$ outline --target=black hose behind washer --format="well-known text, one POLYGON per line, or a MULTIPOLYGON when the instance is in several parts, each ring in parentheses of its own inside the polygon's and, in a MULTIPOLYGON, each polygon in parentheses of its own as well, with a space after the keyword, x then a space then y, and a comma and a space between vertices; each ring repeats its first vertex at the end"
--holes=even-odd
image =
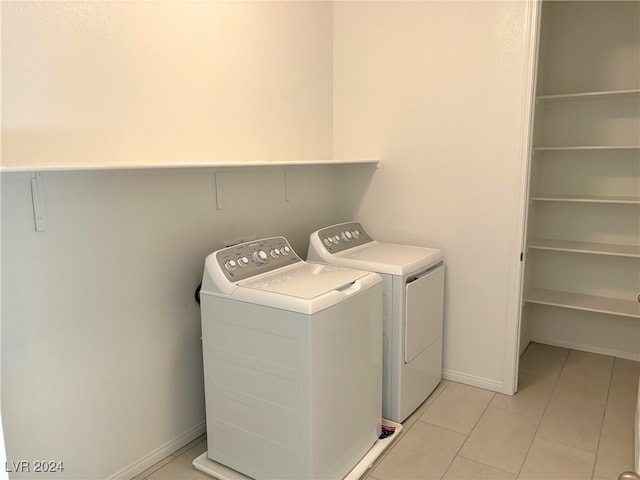
POLYGON ((202 283, 200 283, 196 289, 195 292, 195 300, 198 304, 202 303, 200 301, 200 292, 202 287, 202 283))

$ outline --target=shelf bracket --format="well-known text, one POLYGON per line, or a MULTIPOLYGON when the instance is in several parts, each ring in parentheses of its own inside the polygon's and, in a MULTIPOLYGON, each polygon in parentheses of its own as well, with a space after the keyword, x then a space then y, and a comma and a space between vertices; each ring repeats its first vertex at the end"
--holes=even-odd
POLYGON ((290 179, 290 172, 289 168, 285 168, 284 170, 285 196, 285 201, 289 202, 291 200, 290 179))
POLYGON ((36 233, 37 232, 47 231, 47 225, 45 209, 45 200, 43 186, 42 173, 36 172, 31 175, 30 183, 32 198, 34 218, 35 228, 36 233))
POLYGON ((223 172, 219 170, 215 172, 215 184, 216 206, 217 210, 222 210, 224 206, 223 203, 223 172))

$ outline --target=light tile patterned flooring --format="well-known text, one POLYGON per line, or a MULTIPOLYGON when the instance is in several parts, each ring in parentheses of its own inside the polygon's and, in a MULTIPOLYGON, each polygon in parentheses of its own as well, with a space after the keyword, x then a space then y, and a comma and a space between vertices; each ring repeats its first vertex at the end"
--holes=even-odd
MULTIPOLYGON (((640 363, 616 358, 532 343, 520 359, 519 390, 515 396, 509 396, 445 380, 419 409, 405 421, 403 431, 399 438, 369 472, 366 480, 491 479, 512 479, 559 480, 574 479, 617 480, 619 473, 633 468, 633 424, 640 371, 640 363)), ((206 438, 201 437, 141 474, 136 479, 156 480, 207 479, 212 478, 193 468, 190 462, 206 450, 206 438)))

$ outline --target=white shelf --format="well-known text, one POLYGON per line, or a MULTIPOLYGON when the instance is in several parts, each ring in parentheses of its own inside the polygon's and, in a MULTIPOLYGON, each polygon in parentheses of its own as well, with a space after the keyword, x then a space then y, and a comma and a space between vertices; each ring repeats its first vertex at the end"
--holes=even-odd
POLYGON ((628 90, 621 90, 603 91, 585 92, 565 94, 543 95, 536 97, 536 101, 539 103, 546 103, 563 101, 586 100, 603 100, 619 98, 632 97, 636 96, 640 98, 640 89, 632 89, 628 90))
POLYGON ((541 6, 536 94, 532 127, 526 241, 527 256, 524 267, 522 300, 529 306, 522 314, 522 338, 586 351, 610 354, 622 358, 637 358, 637 329, 640 325, 640 303, 636 298, 640 292, 640 240, 637 233, 640 204, 638 165, 640 158, 639 116, 640 83, 625 81, 637 76, 640 45, 637 40, 637 9, 629 2, 617 2, 605 10, 592 2, 558 2, 543 0, 541 6), (618 55, 621 43, 628 47, 628 56, 618 55), (549 307, 534 307, 535 303, 549 307))
POLYGON ((0 166, 0 174, 14 173, 31 174, 30 182, 33 204, 33 209, 37 232, 47 230, 43 196, 42 191, 42 174, 48 172, 116 172, 120 171, 137 172, 143 171, 166 172, 170 173, 180 171, 198 169, 211 171, 215 177, 216 208, 220 210, 224 208, 223 183, 223 169, 266 168, 280 167, 284 169, 284 197, 288 202, 291 198, 289 167, 327 166, 335 167, 355 165, 377 167, 380 160, 366 159, 356 159, 352 160, 319 160, 297 161, 264 161, 230 162, 164 164, 136 165, 129 164, 103 165, 41 165, 19 166, 0 166))
POLYGON ((640 258, 640 245, 625 245, 609 244, 589 242, 543 239, 535 239, 527 243, 527 248, 537 249, 559 251, 604 255, 631 257, 640 258))
POLYGON ((351 165, 378 166, 380 160, 374 159, 356 159, 354 160, 319 160, 297 161, 256 161, 234 162, 191 163, 169 164, 125 164, 103 165, 78 164, 52 165, 6 166, 0 165, 0 173, 21 172, 44 172, 89 171, 128 170, 160 170, 183 169, 208 169, 264 167, 293 167, 316 166, 336 166, 351 165))
POLYGON ((574 293, 541 289, 532 289, 525 293, 524 300, 527 302, 579 310, 596 312, 617 315, 636 318, 640 318, 640 303, 635 300, 626 300, 599 296, 578 294, 574 293))
POLYGON ((535 201, 558 202, 591 203, 612 204, 640 204, 640 197, 636 196, 623 196, 601 195, 566 195, 534 194, 529 199, 535 201))

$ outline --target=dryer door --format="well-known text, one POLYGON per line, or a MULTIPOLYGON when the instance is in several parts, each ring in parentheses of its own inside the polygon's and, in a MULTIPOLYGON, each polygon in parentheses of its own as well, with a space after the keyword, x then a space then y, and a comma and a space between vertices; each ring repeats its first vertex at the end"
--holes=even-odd
POLYGON ((404 318, 405 363, 409 363, 424 351, 434 341, 442 335, 443 315, 444 280, 444 266, 442 265, 435 269, 409 280, 405 287, 406 299, 405 320, 404 318))

